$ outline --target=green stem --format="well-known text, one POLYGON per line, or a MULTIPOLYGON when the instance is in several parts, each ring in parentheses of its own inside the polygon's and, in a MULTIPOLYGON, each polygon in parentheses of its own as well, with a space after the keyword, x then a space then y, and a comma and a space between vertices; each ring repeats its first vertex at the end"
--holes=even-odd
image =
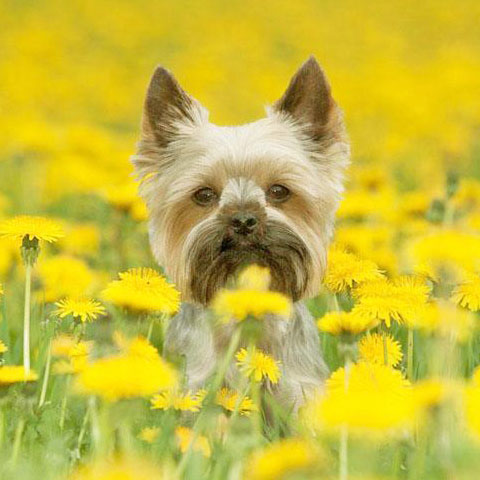
POLYGON ((38 407, 41 408, 45 402, 48 383, 50 375, 51 365, 51 341, 50 339, 49 343, 45 368, 45 372, 44 374, 41 393, 39 401, 38 407))
POLYGON ((30 328, 31 306, 31 277, 32 267, 30 263, 25 264, 26 271, 25 274, 25 294, 24 317, 23 345, 23 360, 25 373, 27 376, 30 372, 30 328))
POLYGON ((20 450, 21 445, 21 441, 24 429, 25 423, 25 418, 20 418, 17 425, 15 432, 12 451, 11 462, 12 466, 16 465, 18 458, 20 450))
POLYGON ((407 378, 411 381, 413 381, 413 370, 414 366, 413 361, 414 339, 414 333, 412 328, 408 329, 407 352, 407 378))
MULTIPOLYGON (((340 436, 339 457, 339 480, 348 480, 348 425, 344 424, 341 428, 340 436)), ((348 390, 349 381, 351 365, 350 357, 347 355, 345 359, 344 380, 344 386, 345 394, 348 390)))
POLYGON ((153 315, 152 317, 149 324, 147 335, 147 339, 150 343, 152 335, 155 319, 155 318, 153 315))
POLYGON ((59 425, 61 431, 63 430, 65 421, 67 403, 68 399, 68 395, 70 383, 71 379, 69 374, 67 376, 65 384, 65 389, 64 396, 62 400, 60 416, 59 425))
POLYGON ((90 417, 90 405, 88 405, 84 416, 79 434, 77 441, 77 453, 78 459, 82 458, 81 457, 81 448, 86 431, 87 426, 89 417, 90 417))

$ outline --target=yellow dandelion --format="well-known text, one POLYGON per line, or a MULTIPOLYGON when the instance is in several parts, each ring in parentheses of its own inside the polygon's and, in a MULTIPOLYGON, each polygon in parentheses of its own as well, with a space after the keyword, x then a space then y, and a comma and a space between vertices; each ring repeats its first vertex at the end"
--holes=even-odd
POLYGON ((375 320, 384 321, 389 328, 392 320, 410 325, 426 306, 430 290, 422 278, 413 276, 403 276, 392 280, 382 279, 360 285, 354 290, 354 296, 358 300, 352 311, 355 314, 375 320))
POLYGON ((155 442, 155 441, 159 436, 161 431, 159 427, 145 427, 139 432, 138 437, 139 439, 151 444, 155 442))
POLYGON ((130 182, 122 184, 111 185, 104 189, 104 196, 106 199, 112 206, 121 210, 128 210, 134 205, 138 198, 137 193, 137 188, 136 183, 130 182))
POLYGON ((150 396, 162 390, 174 388, 177 381, 177 376, 173 368, 157 355, 155 358, 136 355, 123 354, 100 359, 87 365, 78 375, 76 381, 76 388, 79 393, 97 395, 109 401, 114 401, 125 398, 129 398, 150 396))
POLYGON ((98 251, 100 243, 100 233, 98 227, 92 224, 77 224, 79 225, 74 225, 67 228, 67 235, 59 241, 59 248, 66 253, 74 255, 87 256, 96 254, 98 251))
POLYGON ((26 238, 31 241, 35 239, 50 242, 55 242, 60 238, 64 236, 64 232, 62 226, 57 222, 46 217, 22 215, 7 219, 0 223, 0 237, 20 239, 26 238))
POLYGON ((135 268, 119 274, 120 280, 112 281, 102 293, 104 299, 119 306, 136 311, 149 312, 160 312, 172 314, 178 310, 180 302, 180 294, 172 284, 168 283, 164 277, 154 270, 149 268, 135 268))
POLYGON ((0 354, 2 354, 8 351, 8 347, 0 340, 0 354))
POLYGON ((27 374, 23 366, 0 366, 0 386, 14 384, 14 383, 35 381, 38 379, 38 375, 34 371, 30 370, 27 374))
POLYGON ((337 247, 330 249, 327 269, 324 280, 325 286, 331 291, 335 293, 343 292, 367 281, 372 281, 382 277, 383 275, 380 271, 375 263, 371 261, 361 259, 355 255, 337 247))
POLYGON ((434 378, 431 378, 420 381, 412 386, 413 399, 418 409, 429 409, 437 407, 448 400, 456 398, 459 391, 461 391, 462 386, 458 381, 434 378))
POLYGON ((138 336, 130 339, 127 339, 121 332, 117 331, 113 335, 114 342, 121 351, 125 354, 142 357, 148 359, 155 360, 159 355, 158 351, 146 338, 142 336, 138 336))
POLYGON ((222 321, 227 321, 234 319, 241 322, 251 315, 256 318, 260 318, 267 314, 273 314, 289 318, 291 311, 291 303, 289 299, 279 292, 265 291, 260 291, 247 289, 231 290, 224 289, 220 291, 214 299, 212 305, 214 311, 222 321))
POLYGON ((95 274, 84 261, 67 255, 61 255, 45 259, 38 264, 38 274, 44 289, 40 294, 41 298, 47 302, 54 302, 66 297, 70 297, 77 298, 90 293, 95 286, 97 279, 95 274))
POLYGON ((271 279, 269 269, 265 267, 261 267, 257 265, 250 265, 241 272, 238 278, 237 283, 237 287, 240 289, 247 289, 261 291, 268 291, 271 279))
POLYGON ((472 311, 476 311, 480 310, 480 277, 477 275, 470 275, 465 283, 463 283, 455 288, 452 294, 452 301, 459 305, 472 311))
POLYGON ((58 309, 53 313, 62 319, 68 316, 72 316, 75 320, 79 320, 83 323, 90 322, 97 319, 100 316, 106 315, 106 310, 100 303, 94 300, 86 298, 67 298, 55 303, 58 309))
MULTIPOLYGON (((227 388, 223 388, 216 394, 216 403, 224 408, 225 410, 233 412, 239 400, 239 393, 235 391, 231 390, 227 388)), ((248 396, 245 396, 240 402, 238 406, 238 412, 242 415, 248 416, 253 411, 257 411, 258 408, 248 396)))
POLYGON ((304 440, 295 438, 281 440, 253 453, 247 460, 244 476, 244 480, 276 480, 291 475, 306 474, 320 461, 325 459, 325 455, 313 446, 313 444, 304 440))
POLYGON ((0 284, 0 296, 4 295, 4 290, 2 284, 0 284))
POLYGON ((449 302, 437 300, 438 301, 427 304, 426 308, 421 310, 414 320, 413 326, 427 333, 452 338, 460 342, 465 342, 474 332, 476 323, 474 314, 468 310, 461 309, 449 302))
POLYGON ((326 332, 335 335, 356 335, 376 326, 379 322, 376 320, 366 316, 356 315, 354 312, 330 312, 326 314, 317 321, 317 325, 320 331, 326 332))
POLYGON ((201 408, 204 396, 201 394, 192 394, 191 392, 181 393, 169 390, 156 395, 151 400, 151 408, 163 410, 173 409, 181 411, 185 411, 198 412, 201 408))
POLYGON ((193 430, 182 426, 178 426, 175 430, 177 441, 181 452, 184 453, 190 448, 208 458, 211 456, 211 448, 207 438, 205 436, 199 435, 195 436, 193 430), (193 441, 193 446, 191 447, 190 446, 193 441))
MULTIPOLYGON (((371 363, 384 364, 384 340, 382 335, 375 333, 373 334, 368 334, 361 339, 358 345, 359 355, 360 359, 366 362, 371 363)), ((401 362, 403 355, 400 343, 393 338, 390 334, 386 334, 386 341, 388 365, 395 366, 401 362)))
POLYGON ((93 342, 89 341, 79 341, 71 335, 61 334, 63 335, 59 335, 52 340, 51 349, 52 355, 55 356, 71 357, 76 356, 84 356, 88 355, 91 351, 93 346, 93 342))
POLYGON ((100 460, 94 463, 78 467, 68 478, 68 480, 165 480, 173 478, 171 473, 144 458, 126 458, 118 457, 111 460, 100 460))
POLYGON ((311 401, 304 410, 305 420, 313 424, 320 429, 333 429, 348 425, 351 434, 368 435, 376 437, 398 432, 407 427, 411 426, 415 418, 416 412, 409 383, 403 378, 401 372, 388 366, 372 363, 360 362, 351 366, 347 387, 346 387, 344 367, 335 371, 327 382, 325 394, 311 401))
POLYGON ((238 368, 246 377, 251 378, 256 382, 260 382, 264 379, 268 379, 271 383, 276 384, 280 377, 280 373, 279 362, 270 356, 255 348, 249 350, 242 348, 235 356, 238 368))

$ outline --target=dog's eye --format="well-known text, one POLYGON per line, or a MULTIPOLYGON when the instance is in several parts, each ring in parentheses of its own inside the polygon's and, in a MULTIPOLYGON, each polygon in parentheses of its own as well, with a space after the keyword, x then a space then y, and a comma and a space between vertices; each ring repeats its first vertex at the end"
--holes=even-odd
POLYGON ((267 197, 268 195, 269 199, 275 202, 281 202, 285 201, 289 198, 291 194, 290 190, 286 187, 282 185, 276 184, 274 184, 269 188, 267 192, 267 197))
POLYGON ((202 206, 206 206, 211 204, 212 203, 217 199, 217 195, 214 190, 208 187, 204 187, 196 191, 193 195, 193 200, 198 204, 202 206))

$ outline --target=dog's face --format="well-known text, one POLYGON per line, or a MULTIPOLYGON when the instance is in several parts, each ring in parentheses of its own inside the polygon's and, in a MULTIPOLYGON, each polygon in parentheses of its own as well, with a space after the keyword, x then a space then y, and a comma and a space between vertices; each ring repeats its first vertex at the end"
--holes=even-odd
POLYGON ((140 182, 140 192, 146 201, 150 217, 150 240, 155 257, 180 289, 185 300, 207 304, 218 289, 223 286, 246 264, 254 263, 270 268, 272 280, 271 288, 286 294, 295 300, 318 293, 325 266, 328 245, 333 230, 334 216, 342 190, 343 171, 348 161, 349 149, 341 113, 331 96, 327 79, 313 56, 296 73, 283 97, 267 110, 267 117, 250 124, 234 127, 221 127, 208 122, 208 111, 182 90, 171 74, 159 66, 154 74, 146 96, 141 138, 136 155, 132 157, 140 182))

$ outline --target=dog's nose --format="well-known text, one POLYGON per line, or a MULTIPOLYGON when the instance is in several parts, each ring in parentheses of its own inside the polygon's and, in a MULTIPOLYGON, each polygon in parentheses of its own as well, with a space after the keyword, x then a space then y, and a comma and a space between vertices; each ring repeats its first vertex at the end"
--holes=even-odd
POLYGON ((248 235, 254 232, 256 228, 258 223, 258 219, 253 213, 245 212, 238 212, 231 217, 231 225, 235 233, 243 235, 248 235))

